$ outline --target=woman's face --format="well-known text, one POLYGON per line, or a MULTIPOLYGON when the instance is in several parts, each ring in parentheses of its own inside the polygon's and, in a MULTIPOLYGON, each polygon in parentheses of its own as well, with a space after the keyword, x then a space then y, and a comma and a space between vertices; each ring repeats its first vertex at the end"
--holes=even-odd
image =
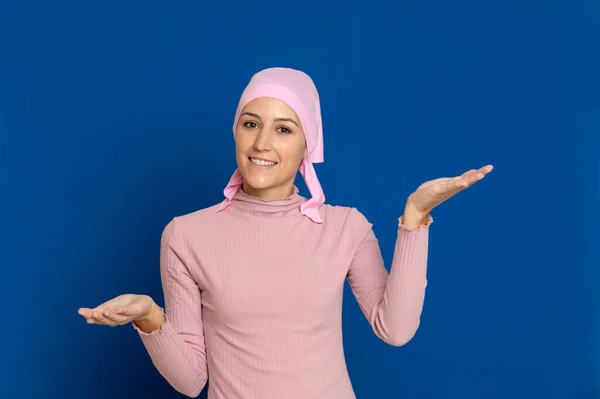
POLYGON ((267 97, 261 97, 251 101, 243 108, 235 131, 236 157, 238 167, 244 178, 244 192, 265 199, 281 199, 287 197, 292 193, 292 189, 297 172, 302 159, 308 155, 304 133, 298 117, 292 108, 278 99, 267 97))

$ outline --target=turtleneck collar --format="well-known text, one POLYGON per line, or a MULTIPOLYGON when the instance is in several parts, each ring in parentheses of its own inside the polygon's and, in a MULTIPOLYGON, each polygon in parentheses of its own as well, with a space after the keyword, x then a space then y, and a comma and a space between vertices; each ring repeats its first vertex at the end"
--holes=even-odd
POLYGON ((257 216, 274 217, 282 217, 300 214, 300 205, 308 199, 300 195, 298 187, 294 185, 292 194, 287 197, 282 199, 267 200, 245 193, 241 187, 234 196, 230 205, 236 211, 257 216))

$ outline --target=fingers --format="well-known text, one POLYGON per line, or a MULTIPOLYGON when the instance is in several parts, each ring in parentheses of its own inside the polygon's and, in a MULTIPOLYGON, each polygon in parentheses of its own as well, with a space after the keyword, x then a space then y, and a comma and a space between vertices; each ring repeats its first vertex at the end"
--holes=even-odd
POLYGON ((111 325, 112 323, 111 319, 110 321, 105 315, 104 317, 103 311, 92 311, 93 319, 97 321, 100 324, 111 325))
POLYGON ((464 188, 468 187, 476 182, 482 178, 484 176, 478 170, 472 169, 462 175, 462 179, 460 181, 460 186, 458 187, 464 188))
POLYGON ((481 168, 480 169, 479 171, 485 174, 486 174, 492 171, 494 167, 490 164, 487 165, 481 168))
POLYGON ((85 318, 86 318, 88 324, 103 324, 103 320, 102 319, 99 312, 93 309, 87 308, 80 308, 77 312, 85 318))
POLYGON ((125 315, 119 314, 113 311, 107 310, 102 311, 102 315, 109 323, 109 325, 113 325, 112 326, 125 324, 131 321, 131 317, 125 315))
POLYGON ((493 165, 487 165, 478 169, 472 169, 455 178, 455 187, 459 189, 463 189, 472 185, 484 177, 493 169, 493 165))
POLYGON ((448 193, 450 192, 454 193, 459 191, 469 186, 470 185, 469 181, 469 177, 472 172, 466 172, 462 175, 457 176, 445 182, 441 191, 444 193, 448 193))
POLYGON ((471 173, 471 177, 472 176, 476 179, 475 181, 481 180, 484 176, 488 174, 493 169, 493 165, 486 165, 476 170, 474 169, 466 173, 471 173))
POLYGON ((81 315, 86 318, 88 324, 98 324, 111 326, 115 326, 125 324, 131 321, 131 317, 117 313, 108 309, 103 309, 99 307, 95 309, 84 308, 80 308, 78 312, 81 315))
POLYGON ((100 308, 96 308, 91 310, 91 316, 88 320, 89 323, 91 321, 97 324, 111 325, 112 321, 110 320, 103 314, 104 310, 100 308))
POLYGON ((85 318, 86 318, 88 323, 93 324, 99 324, 100 322, 97 318, 97 312, 92 309, 88 308, 80 308, 78 312, 81 315, 85 318))
POLYGON ((493 165, 487 165, 479 169, 472 169, 465 172, 463 174, 447 180, 440 184, 437 191, 439 195, 451 196, 469 187, 480 180, 493 169, 493 165))

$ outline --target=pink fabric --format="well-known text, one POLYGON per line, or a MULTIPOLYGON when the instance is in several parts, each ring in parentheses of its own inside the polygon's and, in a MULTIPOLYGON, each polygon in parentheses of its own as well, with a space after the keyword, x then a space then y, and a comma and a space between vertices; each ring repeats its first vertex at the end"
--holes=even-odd
MULTIPOLYGON (((241 112, 247 103, 259 97, 270 97, 278 99, 284 102, 294 110, 299 117, 306 139, 308 151, 308 157, 301 162, 299 169, 313 198, 301 205, 301 213, 316 223, 323 223, 318 210, 325 201, 325 197, 314 168, 313 163, 324 162, 323 133, 319 94, 311 78, 303 72, 289 68, 276 67, 263 70, 253 76, 241 96, 235 115, 233 126, 234 135, 241 112)), ((220 212, 228 207, 233 197, 243 185, 243 176, 237 168, 224 190, 225 199, 215 211, 220 212)))
POLYGON ((164 229, 161 241, 160 272, 164 296, 165 324, 151 333, 145 333, 133 324, 158 371, 178 392, 194 398, 208 385, 208 399, 356 399, 345 361, 342 334, 342 304, 345 282, 349 284, 367 323, 354 325, 355 329, 370 328, 379 339, 393 346, 401 346, 410 341, 418 329, 425 296, 429 229, 432 219, 418 228, 406 228, 400 216, 394 254, 388 275, 371 223, 356 209, 325 204, 318 209, 325 223, 315 224, 300 212, 300 206, 308 201, 295 188, 291 197, 278 200, 264 200, 239 191, 232 198, 227 213, 215 213, 217 205, 174 218, 164 229))

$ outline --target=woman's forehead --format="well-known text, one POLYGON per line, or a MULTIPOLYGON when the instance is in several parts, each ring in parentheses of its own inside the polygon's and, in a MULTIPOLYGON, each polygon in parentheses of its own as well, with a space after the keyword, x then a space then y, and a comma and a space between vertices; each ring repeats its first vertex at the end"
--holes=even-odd
POLYGON ((287 104, 283 101, 276 98, 270 97, 260 97, 250 101, 243 107, 242 112, 252 112, 257 114, 264 113, 279 113, 284 114, 280 116, 294 117, 298 120, 298 116, 294 110, 287 104))

